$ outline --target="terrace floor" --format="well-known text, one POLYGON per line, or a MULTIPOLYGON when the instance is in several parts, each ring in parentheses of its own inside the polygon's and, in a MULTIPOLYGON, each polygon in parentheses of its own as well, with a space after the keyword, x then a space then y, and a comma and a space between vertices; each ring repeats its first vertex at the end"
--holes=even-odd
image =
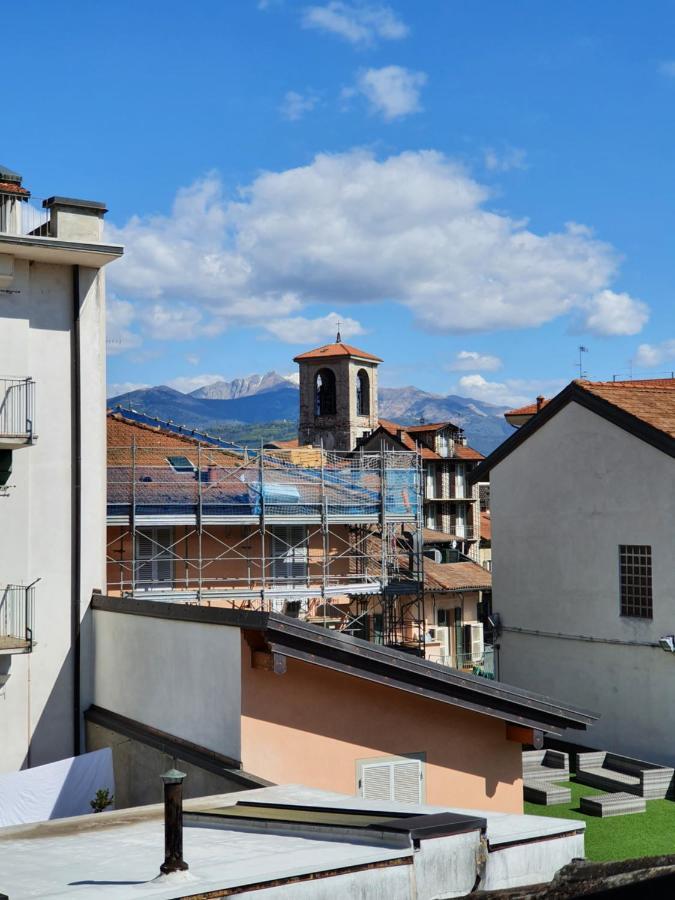
POLYGON ((675 853, 675 800, 646 800, 646 813, 603 818, 582 814, 579 807, 581 797, 604 793, 599 790, 576 782, 573 775, 572 780, 556 782, 572 789, 572 799, 570 804, 553 805, 548 807, 526 802, 523 809, 526 814, 562 819, 566 818, 584 821, 586 825, 585 838, 586 857, 593 861, 611 861, 675 853))

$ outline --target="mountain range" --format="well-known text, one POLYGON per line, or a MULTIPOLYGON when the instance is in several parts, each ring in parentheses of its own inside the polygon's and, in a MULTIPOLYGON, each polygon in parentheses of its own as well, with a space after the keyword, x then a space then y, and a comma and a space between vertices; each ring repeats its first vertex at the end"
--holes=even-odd
MULTIPOLYGON (((137 410, 159 418, 210 431, 231 440, 260 439, 284 439, 294 434, 298 411, 298 377, 269 372, 210 384, 185 394, 165 385, 136 390, 110 398, 108 404, 110 408, 120 406, 137 410)), ((400 388, 381 388, 379 392, 379 414, 383 418, 408 424, 426 422, 451 421, 464 429, 470 445, 484 454, 489 453, 513 431, 503 418, 504 408, 462 396, 433 394, 411 386, 400 388)))

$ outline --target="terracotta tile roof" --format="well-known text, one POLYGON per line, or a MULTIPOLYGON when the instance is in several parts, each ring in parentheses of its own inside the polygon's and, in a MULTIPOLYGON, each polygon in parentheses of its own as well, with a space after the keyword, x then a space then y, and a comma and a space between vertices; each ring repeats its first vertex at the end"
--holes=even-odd
POLYGON ((471 561, 452 563, 437 563, 425 558, 424 563, 424 575, 425 589, 430 590, 456 591, 479 590, 492 590, 491 574, 481 566, 471 561))
POLYGON ((283 449, 292 449, 299 448, 299 441, 296 437, 295 439, 283 440, 279 440, 267 442, 265 445, 266 448, 283 449))
POLYGON ((491 520, 490 513, 486 511, 480 513, 480 538, 484 540, 491 541, 491 520))
MULTIPOLYGON (((378 419, 379 426, 392 437, 397 440, 407 449, 413 451, 417 449, 420 456, 424 459, 439 461, 454 458, 478 461, 484 459, 484 455, 470 447, 455 443, 452 457, 443 457, 429 448, 420 444, 412 437, 411 433, 427 430, 427 426, 407 426, 384 419, 378 419)), ((452 423, 440 423, 429 427, 429 430, 439 430, 446 425, 452 425, 452 423)))
POLYGON ((650 379, 629 381, 595 382, 581 380, 574 382, 583 390, 626 412, 672 438, 675 438, 675 379, 650 379))
POLYGON ((324 359, 344 357, 351 357, 380 362, 384 361, 381 358, 342 342, 335 342, 301 354, 294 358, 294 362, 313 359, 324 359))
POLYGON ((454 536, 445 532, 425 527, 423 529, 423 540, 425 544, 452 543, 457 539, 454 536))
POLYGON ((433 423, 428 423, 409 426, 405 426, 406 430, 412 433, 438 431, 449 427, 461 432, 461 429, 453 423, 446 421, 447 422, 433 423))
POLYGON ((0 182, 0 193, 8 193, 17 194, 26 197, 30 197, 30 192, 17 183, 9 182, 0 182))
POLYGON ((505 417, 521 415, 531 415, 536 414, 538 410, 551 401, 544 399, 540 406, 537 402, 535 402, 519 408, 509 410, 504 413, 505 417))

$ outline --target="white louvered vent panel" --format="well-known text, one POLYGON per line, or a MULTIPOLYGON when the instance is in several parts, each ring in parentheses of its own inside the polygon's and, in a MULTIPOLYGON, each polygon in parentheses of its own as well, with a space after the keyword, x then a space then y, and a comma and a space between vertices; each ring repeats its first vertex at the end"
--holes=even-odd
POLYGON ((170 527, 149 528, 146 533, 137 530, 136 537, 136 581, 140 588, 150 588, 164 586, 172 582, 173 566, 173 559, 170 547, 173 541, 173 533, 170 527))
POLYGON ((398 802, 416 804, 421 802, 421 763, 417 760, 405 762, 392 763, 393 777, 393 799, 398 802))
POLYGON ((380 764, 364 765, 362 769, 362 783, 361 788, 363 798, 369 800, 388 800, 392 799, 391 779, 391 764, 380 764))

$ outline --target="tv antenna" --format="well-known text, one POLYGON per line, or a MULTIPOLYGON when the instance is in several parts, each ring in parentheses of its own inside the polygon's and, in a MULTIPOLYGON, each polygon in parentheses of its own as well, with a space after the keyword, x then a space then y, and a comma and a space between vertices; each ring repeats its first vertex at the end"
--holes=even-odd
POLYGON ((578 364, 579 372, 579 379, 586 378, 587 374, 583 369, 583 354, 589 352, 588 348, 580 344, 578 348, 579 354, 579 360, 578 364))

